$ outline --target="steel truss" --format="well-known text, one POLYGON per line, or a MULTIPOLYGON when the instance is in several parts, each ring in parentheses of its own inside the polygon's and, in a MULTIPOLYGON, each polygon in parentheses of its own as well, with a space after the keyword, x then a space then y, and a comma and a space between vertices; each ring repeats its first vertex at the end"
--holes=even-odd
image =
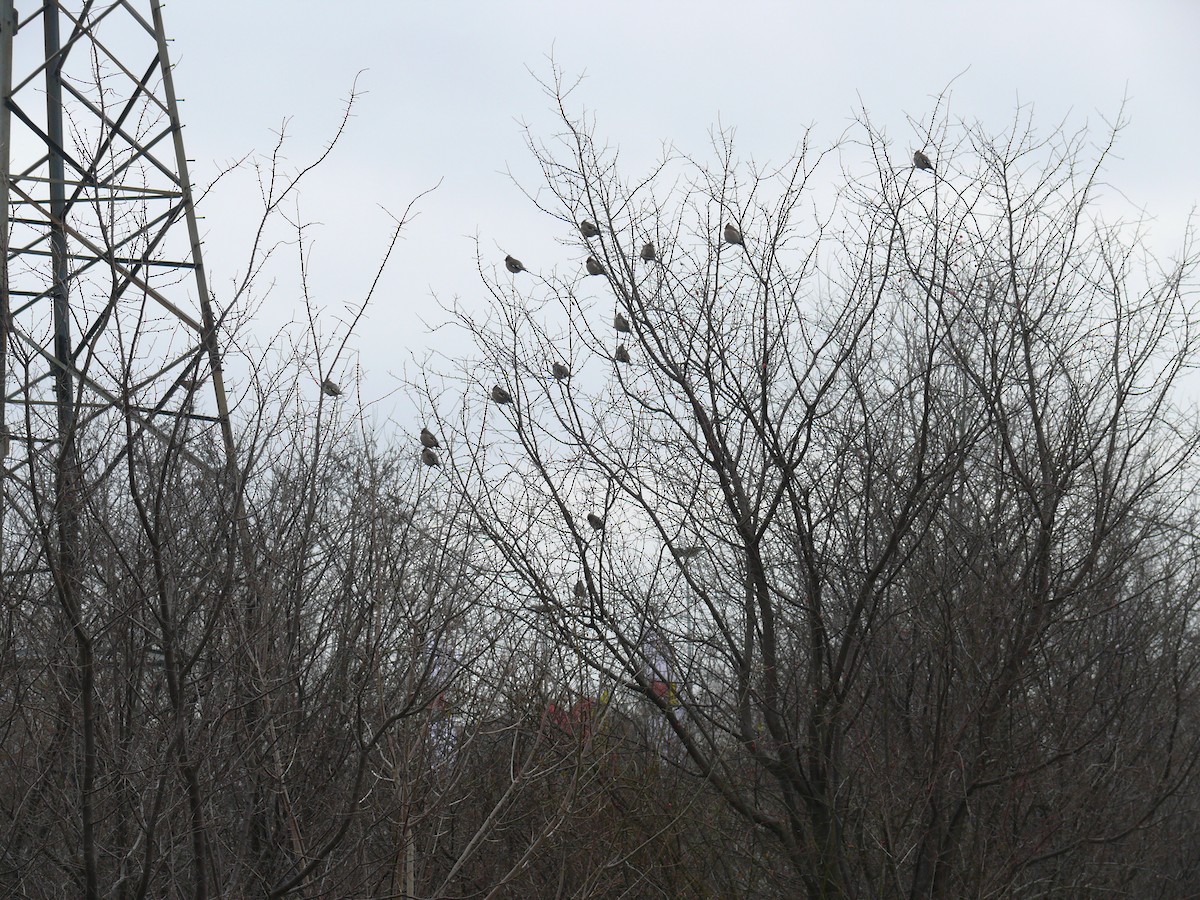
POLYGON ((218 325, 208 289, 161 8, 159 0, 47 0, 20 17, 11 0, 0 0, 0 218, 4 264, 0 285, 0 450, 4 450, 0 566, 10 570, 45 570, 49 562, 36 541, 13 541, 56 521, 62 554, 70 558, 71 521, 83 497, 119 469, 138 442, 169 448, 193 464, 219 474, 232 462, 233 444, 217 339, 218 325))

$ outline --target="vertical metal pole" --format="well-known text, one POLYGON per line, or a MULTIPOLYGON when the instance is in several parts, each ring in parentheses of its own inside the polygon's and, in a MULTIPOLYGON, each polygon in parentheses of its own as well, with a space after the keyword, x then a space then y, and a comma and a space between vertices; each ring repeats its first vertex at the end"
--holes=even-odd
POLYGON ((66 212, 65 166, 61 151, 63 147, 62 66, 58 0, 44 0, 43 17, 45 41, 47 125, 50 211, 51 215, 50 232, 53 272, 52 301, 54 334, 55 392, 61 455, 60 469, 64 470, 72 466, 74 413, 73 380, 69 367, 71 358, 71 337, 68 292, 70 273, 64 220, 66 212))
POLYGON ((11 117, 9 105, 12 90, 13 38, 18 22, 13 0, 0 0, 0 570, 4 564, 5 531, 4 512, 7 505, 2 496, 7 459, 11 448, 11 432, 7 420, 8 351, 10 320, 9 278, 8 274, 11 131, 11 117))
POLYGON ((6 424, 5 410, 9 319, 10 313, 8 267, 10 200, 11 115, 9 105, 12 91, 13 39, 18 20, 13 0, 0 0, 0 428, 6 424))
POLYGON ((204 331, 201 340, 208 357, 220 425, 228 466, 232 472, 236 462, 236 453, 224 383, 224 376, 220 352, 217 342, 216 325, 203 262, 201 242, 192 194, 192 190, 179 113, 160 2, 153 0, 151 7, 167 109, 171 124, 181 196, 188 231, 202 323, 204 331))
MULTIPOLYGON (((51 217, 49 228, 52 268, 51 292, 54 336, 54 388, 58 430, 58 457, 56 463, 56 517, 59 559, 53 569, 57 572, 63 597, 70 603, 75 594, 78 530, 78 476, 75 446, 75 403, 73 378, 71 372, 71 329, 69 299, 70 265, 65 227, 67 208, 63 146, 62 70, 63 66, 59 26, 59 0, 44 0, 43 15, 45 56, 47 63, 45 74, 47 115, 49 193, 51 217)), ((80 628, 79 610, 71 609, 76 630, 80 628)))
POLYGON ((96 778, 95 675, 92 641, 86 629, 79 591, 79 524, 81 482, 76 453, 74 380, 71 373, 71 338, 69 296, 71 274, 65 226, 67 210, 65 174, 62 93, 62 72, 64 63, 60 37, 60 0, 44 0, 42 14, 44 31, 49 190, 51 219, 49 227, 53 281, 51 287, 54 335, 54 385, 59 444, 55 476, 58 559, 50 562, 56 587, 75 640, 83 751, 80 782, 80 810, 84 872, 84 896, 91 900, 100 900, 93 799, 96 778))

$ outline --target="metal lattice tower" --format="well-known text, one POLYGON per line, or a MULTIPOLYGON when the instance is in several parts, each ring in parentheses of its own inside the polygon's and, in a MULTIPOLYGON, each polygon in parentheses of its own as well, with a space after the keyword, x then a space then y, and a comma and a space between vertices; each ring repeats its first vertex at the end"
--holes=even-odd
POLYGON ((219 472, 232 458, 233 446, 216 337, 217 327, 208 290, 159 0, 45 0, 16 11, 12 0, 0 0, 0 73, 3 101, 0 117, 0 236, 5 264, 0 279, 0 419, 4 459, 0 568, 35 570, 45 567, 34 542, 10 540, 47 523, 43 497, 52 496, 60 552, 69 560, 73 511, 83 494, 119 470, 133 442, 156 441, 176 449, 190 462, 219 472))

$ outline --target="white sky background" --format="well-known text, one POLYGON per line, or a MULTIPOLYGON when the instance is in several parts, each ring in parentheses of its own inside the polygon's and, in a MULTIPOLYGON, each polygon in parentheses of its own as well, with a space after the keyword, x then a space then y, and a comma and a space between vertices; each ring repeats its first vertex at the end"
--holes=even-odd
MULTIPOLYGON (((204 187, 223 164, 255 150, 267 153, 283 120, 290 117, 288 157, 295 166, 312 160, 333 132, 357 72, 362 95, 343 143, 303 189, 300 213, 315 223, 310 286, 332 334, 347 302, 363 295, 383 249, 391 222, 380 206, 399 214, 413 196, 443 179, 440 189, 425 198, 335 378, 348 383, 360 365, 364 400, 378 400, 372 416, 417 431, 411 400, 395 392, 401 378, 434 351, 453 352, 462 346, 424 324, 444 319, 433 299, 487 302, 475 268, 475 234, 498 265, 509 251, 535 270, 576 264, 558 242, 563 229, 534 209, 513 184, 507 169, 535 188, 538 176, 523 142, 522 121, 549 137, 555 120, 533 75, 548 76, 551 52, 568 75, 587 75, 571 103, 597 115, 597 136, 620 147, 628 176, 644 171, 665 143, 704 157, 714 124, 735 128, 740 154, 762 163, 785 158, 811 123, 820 147, 845 131, 860 103, 890 136, 897 160, 921 143, 905 119, 927 120, 937 94, 953 82, 950 117, 981 121, 993 133, 1010 127, 1018 104, 1031 104, 1043 134, 1065 117, 1071 129, 1089 123, 1098 141, 1127 96, 1128 126, 1105 173, 1107 202, 1129 216, 1143 209, 1153 217, 1152 246, 1163 255, 1177 250, 1189 210, 1200 198, 1200 2, 1085 0, 1066 2, 796 2, 617 0, 601 3, 368 0, 330 3, 307 0, 176 0, 165 8, 194 182, 204 187)), ((205 204, 206 264, 220 302, 244 265, 257 198, 248 174, 221 185, 205 204)), ((264 344, 283 323, 302 319, 294 256, 283 252, 256 328, 264 344)))

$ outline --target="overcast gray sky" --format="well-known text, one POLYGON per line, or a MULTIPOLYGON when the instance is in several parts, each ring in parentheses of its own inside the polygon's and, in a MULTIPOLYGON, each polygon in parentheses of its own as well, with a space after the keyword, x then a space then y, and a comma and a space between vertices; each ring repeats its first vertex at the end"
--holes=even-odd
MULTIPOLYGON (((599 134, 619 146, 631 168, 650 162, 663 141, 702 155, 714 123, 736 128, 740 152, 761 162, 784 158, 810 123, 825 141, 843 132, 861 103, 898 146, 919 145, 905 119, 928 117, 935 95, 952 84, 951 117, 981 121, 997 133, 1011 123, 1018 104, 1033 104, 1036 122, 1048 130, 1061 119, 1102 130, 1126 98, 1129 124, 1105 175, 1133 210, 1155 215, 1154 241, 1164 251, 1176 247, 1189 209, 1200 199, 1200 53, 1200 3, 1191 0, 1031 2, 740 2, 621 0, 600 3, 367 0, 333 3, 310 0, 190 0, 165 9, 195 182, 205 185, 224 162, 271 146, 282 121, 289 117, 289 157, 296 165, 310 160, 333 131, 355 76, 364 93, 343 144, 303 193, 302 213, 322 225, 314 229, 313 288, 332 323, 345 300, 362 295, 382 248, 389 221, 380 206, 399 212, 413 195, 443 179, 440 190, 426 198, 355 341, 368 398, 393 390, 398 374, 438 344, 420 318, 438 318, 431 296, 481 298, 474 262, 476 233, 484 250, 503 246, 534 267, 562 260, 553 225, 530 207, 505 172, 534 181, 520 123, 552 127, 547 102, 532 74, 548 75, 550 53, 567 73, 587 76, 573 100, 596 114, 599 134)), ((206 262, 219 296, 242 265, 248 238, 247 176, 218 190, 203 209, 208 235, 206 262)), ((282 259, 274 292, 260 315, 264 333, 301 314, 290 261, 282 259)))

